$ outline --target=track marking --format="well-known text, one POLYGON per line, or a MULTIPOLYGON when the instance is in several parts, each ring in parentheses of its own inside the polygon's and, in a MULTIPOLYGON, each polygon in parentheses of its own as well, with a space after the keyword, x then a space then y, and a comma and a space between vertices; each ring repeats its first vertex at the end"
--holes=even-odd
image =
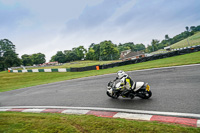
MULTIPOLYGON (((43 109, 37 109, 37 108, 33 106, 31 107, 29 106, 30 109, 18 107, 13 108, 9 107, 0 107, 0 111, 24 112, 41 113, 55 113, 74 114, 79 114, 94 115, 98 117, 102 117, 117 118, 129 119, 136 120, 155 121, 163 122, 168 123, 172 123, 190 126, 196 127, 200 127, 200 120, 196 119, 188 118, 167 116, 155 115, 142 114, 130 113, 123 113, 116 111, 118 109, 115 109, 115 111, 106 111, 96 110, 100 108, 96 108, 94 111, 91 107, 91 110, 88 110, 80 109, 80 107, 79 107, 75 109, 68 109, 73 107, 58 107, 60 108, 54 106, 54 108, 51 106, 43 106, 43 109)), ((86 107, 84 108, 88 108, 90 107, 86 107)), ((108 109, 113 109, 111 108, 110 108, 108 109)), ((73 108, 75 108, 74 106, 73 108)), ((142 112, 141 110, 140 112, 142 112)))
POLYGON ((152 116, 152 115, 141 114, 137 114, 123 113, 118 113, 112 117, 117 118, 123 118, 127 119, 140 120, 145 120, 150 121, 150 120, 152 116))
POLYGON ((0 107, 0 109, 14 109, 12 108, 17 109, 64 109, 81 110, 91 110, 108 111, 115 112, 132 113, 140 114, 157 115, 174 116, 182 117, 193 118, 200 118, 200 114, 186 113, 172 112, 168 112, 152 111, 138 110, 126 109, 110 108, 106 108, 90 107, 73 107, 57 106, 11 106, 7 107, 0 107))

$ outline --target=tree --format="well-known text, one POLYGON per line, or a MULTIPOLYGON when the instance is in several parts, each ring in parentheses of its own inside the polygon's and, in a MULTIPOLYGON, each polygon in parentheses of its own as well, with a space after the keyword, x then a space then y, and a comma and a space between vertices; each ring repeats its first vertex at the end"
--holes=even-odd
POLYGON ((166 33, 165 38, 165 40, 169 40, 169 37, 166 33))
POLYGON ((66 62, 66 58, 65 54, 61 51, 57 51, 56 55, 55 55, 51 57, 51 61, 58 61, 60 63, 65 63, 66 62))
POLYGON ((6 51, 4 54, 4 62, 5 68, 12 67, 16 67, 21 65, 22 63, 21 64, 21 59, 18 58, 17 54, 13 51, 6 51))
POLYGON ((187 26, 185 27, 187 32, 189 31, 189 27, 187 26))
POLYGON ((75 51, 69 50, 65 50, 64 53, 66 58, 66 62, 68 62, 78 60, 78 57, 75 51))
POLYGON ((100 58, 103 60, 109 60, 118 59, 119 57, 119 52, 117 48, 117 46, 116 46, 110 41, 103 41, 105 42, 101 42, 100 45, 100 58))
POLYGON ((41 53, 38 53, 34 54, 31 56, 33 63, 34 64, 42 64, 46 62, 45 57, 45 55, 41 53))
POLYGON ((133 42, 127 42, 129 43, 119 44, 117 47, 119 51, 120 54, 122 51, 131 49, 131 51, 137 51, 135 46, 133 42))
POLYGON ((95 50, 93 48, 89 48, 88 53, 86 55, 86 60, 95 60, 95 50))
POLYGON ((135 51, 138 51, 145 50, 145 45, 141 43, 142 44, 136 44, 135 47, 135 51))
POLYGON ((165 37, 166 43, 167 41, 167 46, 170 45, 170 39, 168 35, 166 33, 165 37))
POLYGON ((0 57, 3 57, 5 52, 10 51, 16 52, 15 51, 15 45, 13 45, 13 43, 7 39, 4 39, 0 40, 0 57))
POLYGON ((191 26, 190 29, 191 31, 195 31, 195 26, 191 26))
POLYGON ((87 50, 83 47, 85 46, 80 46, 76 48, 71 49, 74 51, 75 51, 75 52, 77 56, 77 60, 81 60, 84 59, 87 52, 87 50))
POLYGON ((186 26, 187 36, 187 42, 189 47, 190 45, 190 44, 188 40, 188 36, 190 36, 189 28, 190 27, 186 26))
POLYGON ((152 52, 152 46, 150 45, 149 44, 145 50, 146 53, 148 53, 152 52))
POLYGON ((0 71, 1 71, 8 68, 8 67, 17 66, 21 65, 21 61, 18 57, 18 53, 17 55, 15 51, 15 46, 10 40, 6 39, 2 39, 1 41, 0 39, 0 71))
POLYGON ((33 64, 32 58, 31 55, 29 55, 25 54, 21 56, 23 65, 26 66, 32 66, 33 64))
POLYGON ((56 61, 56 55, 53 55, 50 60, 50 62, 52 62, 56 61))
POLYGON ((89 49, 90 49, 94 50, 94 54, 90 55, 91 56, 93 57, 89 57, 89 55, 87 55, 87 58, 92 58, 94 60, 99 60, 100 58, 100 44, 96 44, 92 43, 89 47, 89 49))
POLYGON ((158 48, 159 40, 155 39, 153 39, 151 43, 152 45, 152 52, 154 52, 154 51, 158 50, 158 48))

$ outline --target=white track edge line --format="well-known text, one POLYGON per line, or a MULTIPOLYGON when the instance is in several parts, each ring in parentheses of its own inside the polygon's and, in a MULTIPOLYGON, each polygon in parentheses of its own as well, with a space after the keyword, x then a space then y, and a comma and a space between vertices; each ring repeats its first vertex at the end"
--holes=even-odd
POLYGON ((127 71, 129 72, 133 72, 146 71, 155 70, 166 69, 173 68, 186 67, 196 66, 200 66, 200 64, 192 64, 188 65, 183 65, 175 66, 165 67, 155 68, 147 69, 139 70, 127 71))

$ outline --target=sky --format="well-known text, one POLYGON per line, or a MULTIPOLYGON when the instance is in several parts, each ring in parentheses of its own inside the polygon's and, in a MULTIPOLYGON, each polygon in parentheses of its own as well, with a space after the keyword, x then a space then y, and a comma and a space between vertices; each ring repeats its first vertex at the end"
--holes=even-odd
POLYGON ((0 39, 8 39, 13 42, 16 48, 16 53, 18 53, 20 58, 24 54, 29 54, 29 55, 40 52, 46 55, 46 61, 48 62, 54 54, 55 55, 58 51, 70 50, 75 47, 81 46, 81 45, 88 49, 89 45, 93 43, 97 44, 106 40, 110 40, 115 44, 133 42, 136 44, 142 43, 146 45, 151 44, 152 39, 163 40, 166 33, 171 38, 184 31, 186 26, 196 26, 200 25, 200 0, 0 0, 0 39))

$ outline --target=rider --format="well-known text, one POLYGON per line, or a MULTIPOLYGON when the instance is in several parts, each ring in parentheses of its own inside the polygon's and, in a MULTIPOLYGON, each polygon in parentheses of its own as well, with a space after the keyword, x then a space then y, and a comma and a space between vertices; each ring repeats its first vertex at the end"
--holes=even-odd
POLYGON ((120 79, 120 88, 116 88, 122 90, 122 92, 123 90, 122 95, 124 95, 128 94, 129 91, 135 87, 133 87, 134 83, 134 82, 129 75, 124 72, 124 71, 121 70, 117 72, 117 78, 115 79, 120 79))

